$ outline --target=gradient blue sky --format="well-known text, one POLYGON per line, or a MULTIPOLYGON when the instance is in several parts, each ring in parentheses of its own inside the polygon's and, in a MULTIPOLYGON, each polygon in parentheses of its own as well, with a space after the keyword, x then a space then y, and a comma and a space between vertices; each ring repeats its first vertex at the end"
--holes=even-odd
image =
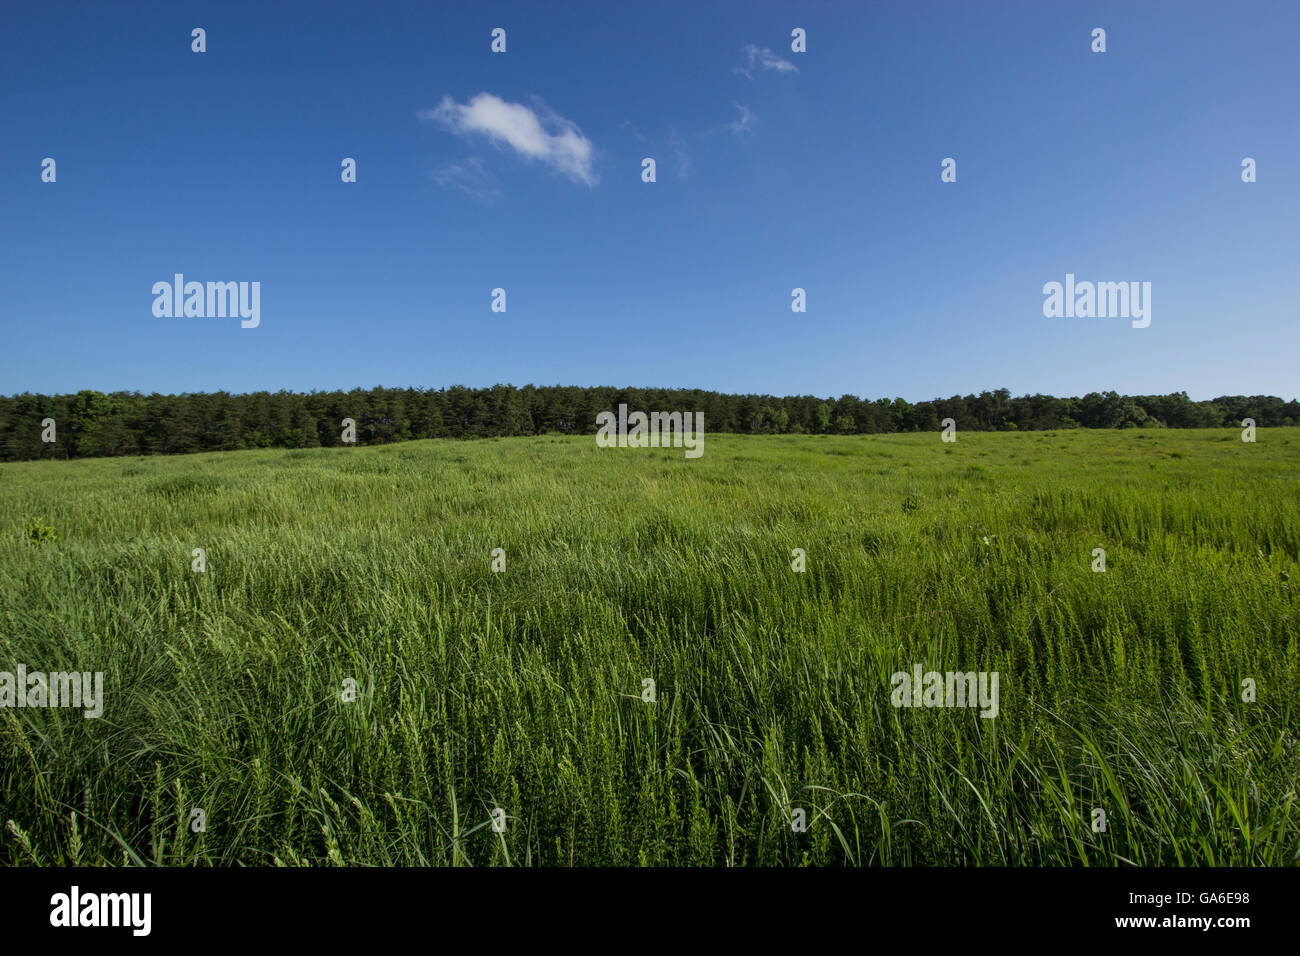
POLYGON ((0 22, 0 311, 0 392, 259 390, 510 383, 698 387, 729 391, 925 399, 998 387, 1063 395, 1092 392, 1297 395, 1300 252, 1300 3, 1179 3, 297 3, 6 4, 0 22), (419 117, 448 97, 460 105, 482 92, 564 118, 591 144, 590 182, 483 135, 419 117), (1134 330, 1125 319, 1044 319, 1042 286, 1070 272, 1082 279, 1152 282, 1152 326, 1134 330), (154 318, 151 285, 178 272, 197 281, 261 281, 261 327, 245 331, 232 319, 154 318), (740 72, 752 44, 798 67, 740 72), (489 52, 491 28, 507 29, 508 53, 489 52), (657 158, 658 183, 641 183, 641 157, 657 158), (342 157, 358 160, 358 183, 340 183, 342 157), (808 53, 790 53, 791 28, 807 29, 808 53), (1107 29, 1108 53, 1089 52, 1093 27, 1107 29), (191 53, 190 28, 206 28, 208 52, 191 53), (957 159, 958 182, 940 183, 940 160, 957 159), (1256 158, 1259 182, 1241 183, 1240 161, 1256 158), (790 312, 793 287, 807 289, 808 313, 790 312), (507 289, 508 312, 490 312, 490 291, 507 289), (40 161, 56 158, 58 182, 40 182, 40 161))

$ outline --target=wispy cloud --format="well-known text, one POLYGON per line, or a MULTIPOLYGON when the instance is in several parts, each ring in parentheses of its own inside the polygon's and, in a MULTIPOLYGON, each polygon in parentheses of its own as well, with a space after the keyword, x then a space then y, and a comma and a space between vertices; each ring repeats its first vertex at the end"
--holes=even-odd
POLYGON ((737 119, 732 122, 724 124, 725 128, 738 135, 751 131, 757 119, 755 114, 750 109, 743 105, 738 103, 732 103, 737 109, 739 114, 737 119))
POLYGON ((741 49, 745 57, 745 66, 737 67, 733 71, 752 79, 755 72, 768 70, 786 74, 798 74, 798 68, 790 61, 779 56, 769 49, 750 44, 741 49))
POLYGON ((474 199, 487 202, 501 198, 501 192, 495 180, 485 168, 481 158, 471 157, 462 162, 446 164, 433 170, 433 178, 439 185, 458 189, 474 199))
POLYGON ((646 138, 634 124, 627 120, 625 120, 620 123, 620 128, 629 128, 639 141, 646 142, 646 138))
POLYGON ((486 92, 481 92, 464 104, 459 104, 449 96, 444 96, 437 108, 420 111, 419 117, 423 120, 439 123, 458 135, 468 136, 485 135, 499 146, 508 146, 524 158, 541 161, 577 181, 592 187, 598 182, 593 170, 594 147, 575 124, 540 105, 536 110, 518 103, 512 103, 486 92))
POLYGON ((673 152, 676 175, 680 178, 685 178, 690 175, 693 167, 690 157, 686 151, 682 141, 675 130, 670 131, 669 144, 673 152))
MULTIPOLYGON (((687 178, 694 168, 691 159, 686 149, 686 144, 675 128, 671 128, 668 133, 667 148, 671 152, 672 169, 678 178, 687 178)), ((626 128, 642 143, 649 145, 651 141, 644 135, 636 125, 625 119, 619 124, 619 128, 626 128)), ((656 144, 660 142, 656 137, 656 144)))

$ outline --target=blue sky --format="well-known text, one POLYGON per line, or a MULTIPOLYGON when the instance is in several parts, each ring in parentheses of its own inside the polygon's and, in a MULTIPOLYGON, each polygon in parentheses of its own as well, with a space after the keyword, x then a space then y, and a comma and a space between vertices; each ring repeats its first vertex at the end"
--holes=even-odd
POLYGON ((188 3, 6 5, 0 32, 0 311, 0 392, 257 390, 512 383, 694 387, 731 391, 926 399, 996 387, 1064 395, 1100 390, 1297 396, 1300 247, 1300 3, 999 3, 188 3), (1151 327, 1135 330, 1125 318, 1044 318, 1042 286, 1069 273, 1081 280, 1151 282, 1151 327), (237 319, 154 317, 152 286, 180 272, 190 281, 260 281, 261 325, 243 330, 237 319), (340 182, 342 158, 357 159, 357 183, 340 182), (791 313, 792 288, 807 290, 807 313, 791 313), (191 53, 191 28, 206 29, 207 52, 191 53), (1107 52, 1090 52, 1092 28, 1106 28, 1107 52), (641 182, 641 159, 656 158, 657 183, 641 182), (944 157, 957 160, 957 183, 939 181, 944 157), (792 28, 807 30, 807 53, 791 52, 792 28), (1241 182, 1242 158, 1256 159, 1258 182, 1241 182), (40 181, 44 157, 57 160, 57 182, 40 181), (506 53, 489 50, 494 27, 506 29, 506 53), (507 312, 490 311, 495 287, 506 289, 507 312))

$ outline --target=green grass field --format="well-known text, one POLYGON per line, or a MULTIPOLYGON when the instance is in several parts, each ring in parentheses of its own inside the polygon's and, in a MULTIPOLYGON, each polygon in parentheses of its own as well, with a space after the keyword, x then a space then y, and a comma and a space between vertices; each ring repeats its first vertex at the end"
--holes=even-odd
POLYGON ((1300 857, 1298 777, 1300 430, 1272 430, 1245 444, 1237 430, 1022 433, 829 437, 708 436, 702 459, 686 461, 681 449, 599 449, 591 436, 419 442, 378 447, 0 465, 0 669, 103 671, 105 706, 100 720, 73 709, 0 709, 0 862, 15 864, 489 864, 926 865, 1296 864, 1300 857), (998 717, 967 708, 894 708, 891 673, 926 669, 1000 673, 998 717), (207 572, 191 570, 193 548, 206 549, 207 572), (806 573, 791 570, 794 548, 806 551, 806 573), (1106 573, 1093 572, 1093 549, 1105 548, 1106 573), (492 572, 494 548, 505 549, 505 572, 492 572))

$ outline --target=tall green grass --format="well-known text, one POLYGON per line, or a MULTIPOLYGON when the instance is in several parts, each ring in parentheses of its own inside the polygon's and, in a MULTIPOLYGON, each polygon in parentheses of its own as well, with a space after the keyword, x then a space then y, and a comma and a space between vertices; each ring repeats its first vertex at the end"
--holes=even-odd
POLYGON ((687 461, 679 449, 598 449, 591 437, 419 442, 368 448, 0 465, 0 669, 104 671, 106 706, 98 721, 72 710, 0 709, 0 862, 52 864, 483 864, 930 865, 1295 864, 1300 858, 1297 726, 1300 621, 1294 591, 1300 542, 1300 430, 1261 430, 1254 445, 1227 431, 986 434, 835 437, 708 437, 703 458, 687 461), (891 707, 890 675, 920 662, 926 669, 1000 672, 1000 713, 891 707), (191 571, 191 549, 206 548, 208 572, 191 571), (791 571, 791 549, 807 551, 807 573, 791 571), (492 549, 505 549, 506 572, 491 572, 492 549), (806 810, 807 832, 791 829, 792 809, 806 810), (206 832, 190 830, 193 809, 206 811, 206 832), (341 700, 345 678, 357 681, 357 702, 341 700), (1106 549, 1106 573, 1091 571, 1096 547, 1106 549), (1256 681, 1257 701, 1242 701, 1242 679, 1256 681), (507 813, 504 833, 489 825, 495 807, 507 813), (655 681, 656 702, 642 701, 644 679, 655 681), (1105 832, 1093 830, 1093 809, 1106 811, 1105 832))

